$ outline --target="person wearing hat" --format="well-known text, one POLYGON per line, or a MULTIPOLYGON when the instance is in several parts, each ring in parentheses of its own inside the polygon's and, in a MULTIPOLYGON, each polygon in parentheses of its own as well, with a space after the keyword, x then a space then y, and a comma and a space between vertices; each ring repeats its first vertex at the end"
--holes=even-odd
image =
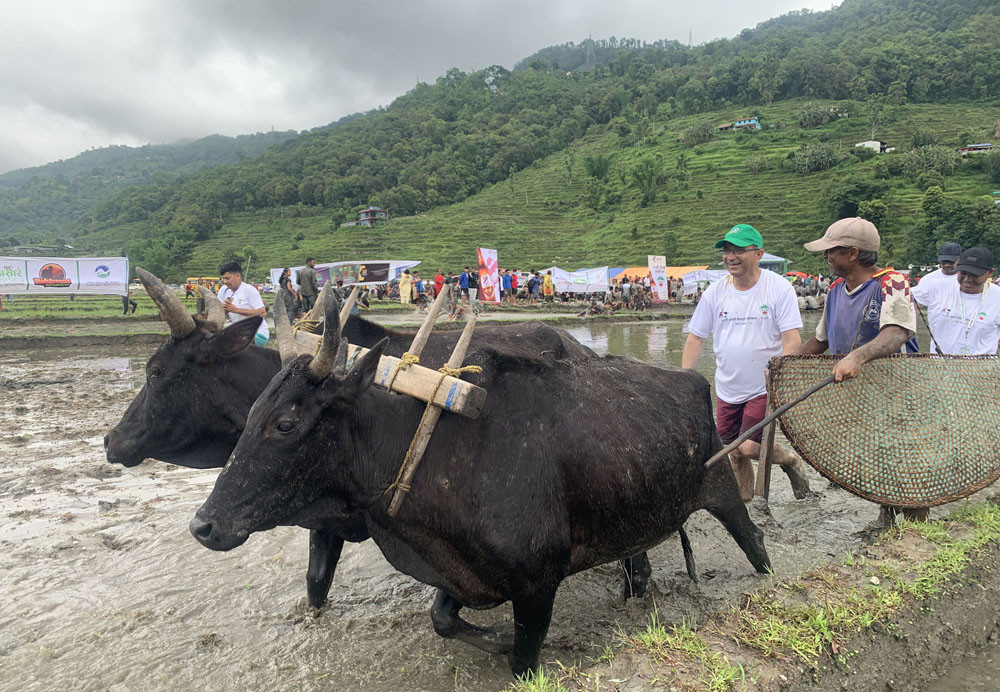
POLYGON ((919 294, 914 290, 914 297, 918 303, 927 306, 930 331, 942 353, 962 355, 993 355, 997 353, 1000 336, 1000 288, 992 288, 994 256, 986 247, 973 247, 961 253, 953 265, 957 276, 947 281, 937 281, 919 294))
MULTIPOLYGON (((942 245, 939 250, 938 255, 939 268, 922 277, 917 285, 912 287, 912 294, 914 301, 921 305, 926 305, 931 296, 935 292, 934 288, 940 281, 950 286, 956 283, 956 263, 962 251, 961 244, 950 242, 942 245)), ((935 325, 937 314, 928 318, 930 324, 928 329, 933 333, 937 333, 938 329, 935 325)), ((929 352, 936 352, 937 346, 932 335, 929 347, 929 352)))
MULTIPOLYGON (((722 443, 727 444, 761 421, 766 414, 765 369, 770 358, 793 353, 800 347, 802 322, 794 289, 784 278, 759 266, 763 253, 763 241, 759 231, 747 224, 737 224, 714 246, 722 250, 722 260, 729 274, 726 278, 711 284, 698 302, 688 327, 689 331, 682 356, 682 368, 693 369, 700 355, 705 340, 711 333, 716 357, 716 424, 722 443)), ((745 502, 753 496, 753 469, 750 459, 759 458, 761 437, 759 433, 739 446, 729 457, 745 502)), ((800 499, 811 494, 801 460, 788 450, 776 445, 774 459, 789 477, 795 497, 800 499)))
MULTIPOLYGON (((834 365, 833 374, 837 382, 858 377, 863 365, 874 359, 896 353, 916 353, 916 312, 909 285, 904 275, 891 268, 877 267, 880 236, 874 224, 857 216, 838 220, 829 226, 822 237, 805 245, 806 250, 823 253, 832 275, 837 277, 831 284, 823 314, 814 336, 799 349, 800 354, 820 354, 826 352, 845 356, 834 365)), ((900 509, 882 505, 877 525, 884 527, 890 526, 900 509)), ((927 519, 929 508, 904 508, 901 513, 911 519, 927 519)))
POLYGON ((824 311, 814 336, 798 350, 800 354, 820 354, 826 352, 844 356, 832 369, 837 382, 857 377, 863 364, 877 358, 896 353, 916 353, 916 314, 908 281, 904 275, 891 268, 881 268, 877 266, 880 237, 876 226, 864 218, 852 217, 838 220, 829 226, 822 237, 803 246, 809 251, 822 252, 832 274, 837 277, 830 286, 824 311))

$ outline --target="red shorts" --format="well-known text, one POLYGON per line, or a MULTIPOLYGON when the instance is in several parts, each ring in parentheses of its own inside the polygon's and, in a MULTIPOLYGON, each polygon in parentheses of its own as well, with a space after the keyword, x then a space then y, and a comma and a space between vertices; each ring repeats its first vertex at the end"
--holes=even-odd
MULTIPOLYGON (((733 441, 744 432, 763 420, 766 415, 767 394, 763 394, 740 404, 731 404, 717 398, 716 417, 717 429, 723 445, 728 444, 733 441)), ((763 429, 752 435, 749 439, 761 443, 763 429)))

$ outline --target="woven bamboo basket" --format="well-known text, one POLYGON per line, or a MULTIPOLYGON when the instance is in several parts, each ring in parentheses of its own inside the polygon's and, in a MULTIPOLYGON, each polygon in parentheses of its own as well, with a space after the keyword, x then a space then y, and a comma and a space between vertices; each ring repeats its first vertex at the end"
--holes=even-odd
MULTIPOLYGON (((929 507, 961 499, 993 483, 1000 475, 1000 359, 994 356, 947 356, 916 354, 885 357, 865 364, 859 378, 825 387, 779 417, 781 429, 800 456, 826 478, 864 498, 882 504, 901 507, 929 507)), ((784 356, 769 363, 768 390, 772 407, 777 409, 829 375, 837 356, 784 356)))

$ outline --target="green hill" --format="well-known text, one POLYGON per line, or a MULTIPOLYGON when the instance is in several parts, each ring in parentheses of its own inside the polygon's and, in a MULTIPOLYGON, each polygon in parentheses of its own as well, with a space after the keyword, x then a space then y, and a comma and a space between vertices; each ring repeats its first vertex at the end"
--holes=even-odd
MULTIPOLYGON (((645 264, 647 254, 667 253, 672 264, 715 262, 713 244, 733 223, 750 222, 763 231, 768 251, 793 259, 801 267, 820 266, 800 245, 815 238, 835 216, 830 208, 832 192, 851 180, 875 181, 872 171, 878 161, 902 166, 915 132, 931 128, 942 141, 956 140, 964 130, 995 119, 998 109, 975 104, 904 106, 880 136, 902 150, 862 161, 850 153, 855 143, 868 138, 868 122, 862 117, 844 118, 809 131, 795 124, 795 115, 806 103, 786 102, 759 109, 764 123, 785 123, 785 127, 765 130, 755 135, 726 132, 690 149, 675 139, 696 121, 729 122, 743 112, 729 111, 679 118, 659 127, 643 147, 620 148, 620 136, 612 132, 596 133, 464 201, 411 217, 393 218, 388 225, 372 228, 336 227, 325 214, 284 217, 262 213, 233 215, 211 239, 199 244, 178 275, 211 275, 224 257, 252 255, 258 268, 301 264, 308 255, 327 261, 388 258, 420 259, 427 267, 456 269, 473 261, 476 246, 497 247, 502 265, 537 269, 554 264, 568 267, 645 264), (643 208, 639 191, 612 177, 609 187, 623 198, 616 206, 595 211, 587 206, 589 176, 584 172, 584 159, 604 154, 629 171, 643 157, 659 157, 670 179, 657 186, 657 199, 643 208), (845 159, 832 169, 803 176, 780 167, 801 145, 828 139, 845 159), (766 168, 756 175, 746 171, 746 159, 753 154, 764 157, 766 168), (689 176, 677 175, 677 160, 686 156, 689 176)), ((913 179, 901 173, 884 180, 885 191, 878 196, 889 207, 883 256, 890 262, 907 262, 907 234, 922 221, 923 193, 913 179)), ((966 199, 989 194, 993 187, 978 161, 962 165, 945 181, 946 195, 966 199)))
POLYGON ((17 239, 15 245, 52 237, 56 230, 68 239, 75 234, 64 228, 97 204, 110 200, 127 188, 160 180, 166 182, 180 176, 189 176, 209 166, 233 164, 243 159, 256 157, 271 147, 296 136, 296 131, 262 133, 232 137, 214 135, 187 142, 137 147, 109 146, 84 152, 74 157, 40 166, 12 171, 0 175, 0 240, 17 239))
POLYGON ((992 137, 1000 91, 1000 5, 982 0, 847 0, 831 12, 793 12, 727 38, 691 48, 672 42, 600 41, 593 69, 570 71, 553 63, 579 64, 580 46, 547 48, 512 72, 496 66, 468 74, 453 69, 430 85, 422 84, 387 107, 301 136, 233 166, 219 166, 186 178, 133 187, 93 209, 71 232, 79 249, 127 252, 135 262, 174 277, 211 270, 225 257, 251 256, 268 265, 297 263, 307 254, 340 259, 407 256, 433 263, 465 264, 478 244, 498 247, 505 264, 623 264, 640 261, 650 252, 665 252, 674 261, 703 260, 706 241, 739 219, 760 226, 774 251, 808 263, 800 244, 837 215, 863 213, 883 226, 888 240, 884 255, 896 263, 925 260, 939 237, 960 236, 966 241, 993 242, 995 217, 979 198, 1000 183, 1000 162, 993 155, 957 165, 957 147, 992 137), (389 226, 368 230, 339 227, 367 203, 388 206, 394 218, 389 226), (855 143, 874 136, 900 150, 871 159, 853 154, 855 143), (765 127, 759 132, 715 132, 713 125, 756 114, 765 127), (924 196, 936 186, 945 188, 944 196, 924 196))

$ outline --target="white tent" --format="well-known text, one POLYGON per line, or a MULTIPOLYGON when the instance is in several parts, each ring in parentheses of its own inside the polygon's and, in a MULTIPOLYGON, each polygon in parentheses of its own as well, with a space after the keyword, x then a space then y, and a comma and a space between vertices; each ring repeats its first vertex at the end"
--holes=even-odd
POLYGON ((608 266, 588 269, 581 269, 572 273, 554 266, 541 271, 542 276, 551 271, 556 292, 586 293, 607 291, 609 287, 608 266))
POLYGON ((728 276, 728 271, 724 270, 704 270, 697 270, 683 274, 683 295, 691 295, 695 294, 700 284, 704 288, 713 283, 728 276))

